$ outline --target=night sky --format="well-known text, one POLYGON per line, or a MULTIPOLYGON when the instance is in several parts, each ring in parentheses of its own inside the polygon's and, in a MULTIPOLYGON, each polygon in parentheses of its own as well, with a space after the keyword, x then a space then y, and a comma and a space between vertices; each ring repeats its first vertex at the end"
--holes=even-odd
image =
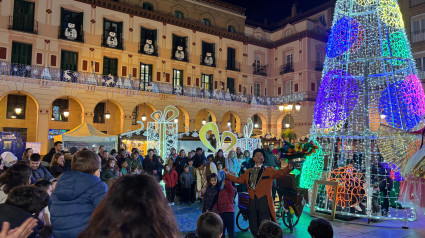
POLYGON ((292 3, 297 2, 297 6, 298 12, 304 12, 321 4, 322 4, 327 2, 331 0, 220 0, 222 1, 234 4, 246 8, 246 15, 249 21, 254 21, 258 23, 264 24, 266 18, 269 25, 270 23, 276 23, 290 16, 291 12, 292 3))

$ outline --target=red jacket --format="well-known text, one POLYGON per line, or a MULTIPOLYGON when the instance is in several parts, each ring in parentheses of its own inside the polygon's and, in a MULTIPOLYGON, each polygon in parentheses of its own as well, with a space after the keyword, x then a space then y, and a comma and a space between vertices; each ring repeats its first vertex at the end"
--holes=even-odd
POLYGON ((171 171, 171 175, 170 172, 165 172, 163 176, 163 179, 167 188, 174 188, 176 185, 178 181, 178 175, 176 171, 174 170, 169 170, 171 171))
POLYGON ((236 190, 232 185, 231 181, 230 180, 226 178, 225 180, 225 184, 224 189, 222 189, 219 193, 218 200, 215 206, 214 205, 214 210, 218 211, 219 214, 226 212, 235 212, 235 209, 233 200, 236 194, 236 190))

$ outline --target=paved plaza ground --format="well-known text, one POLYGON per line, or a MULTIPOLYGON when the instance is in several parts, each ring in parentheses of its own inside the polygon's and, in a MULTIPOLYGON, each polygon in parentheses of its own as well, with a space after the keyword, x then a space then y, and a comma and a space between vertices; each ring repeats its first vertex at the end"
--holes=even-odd
MULTIPOLYGON (((334 230, 334 237, 371 238, 381 237, 392 238, 414 238, 425 237, 425 218, 423 212, 417 211, 417 221, 407 223, 408 229, 402 229, 403 223, 400 221, 384 221, 368 224, 367 219, 360 219, 349 221, 336 220, 331 222, 334 230)), ((196 223, 198 218, 201 213, 201 209, 198 203, 188 206, 174 206, 172 207, 179 225, 180 230, 185 234, 196 230, 196 223)), ((284 231, 284 237, 311 238, 307 231, 307 228, 310 222, 313 218, 309 216, 309 208, 305 208, 300 220, 292 234, 290 232, 285 226, 281 224, 284 231)), ((236 232, 236 238, 245 238, 252 237, 251 232, 242 232, 238 230, 236 232)))

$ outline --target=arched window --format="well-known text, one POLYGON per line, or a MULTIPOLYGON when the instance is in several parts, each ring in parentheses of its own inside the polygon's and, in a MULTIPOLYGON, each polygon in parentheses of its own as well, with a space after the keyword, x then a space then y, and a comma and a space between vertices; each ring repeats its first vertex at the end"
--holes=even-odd
POLYGON ((252 119, 254 124, 254 129, 262 129, 262 122, 261 118, 257 115, 254 115, 252 119))
POLYGON ((286 38, 287 37, 291 35, 292 35, 292 29, 287 30, 285 33, 286 38))
POLYGON ((256 38, 254 39, 261 40, 262 40, 263 37, 261 33, 257 32, 258 33, 255 33, 254 37, 256 38))
POLYGON ((150 11, 154 11, 154 8, 152 4, 147 2, 143 2, 143 9, 150 11))
POLYGON ((206 26, 211 26, 211 23, 209 19, 208 18, 204 18, 203 20, 203 24, 206 26))
POLYGON ((235 27, 231 25, 229 25, 228 28, 228 32, 235 33, 236 31, 235 27))
POLYGON ((184 14, 180 11, 176 11, 174 12, 175 16, 176 17, 182 19, 184 18, 184 14))
POLYGON ((282 120, 282 129, 290 129, 294 128, 294 120, 292 116, 288 114, 287 115, 286 114, 282 120))

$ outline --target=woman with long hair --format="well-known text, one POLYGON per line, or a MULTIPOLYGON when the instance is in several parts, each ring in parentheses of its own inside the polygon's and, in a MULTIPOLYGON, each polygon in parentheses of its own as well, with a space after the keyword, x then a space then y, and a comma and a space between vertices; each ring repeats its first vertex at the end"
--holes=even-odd
POLYGON ((61 153, 55 153, 52 158, 50 165, 50 173, 56 178, 57 178, 64 172, 68 170, 65 166, 65 159, 63 154, 61 153))
POLYGON ((21 185, 30 185, 31 181, 32 170, 30 166, 27 164, 23 162, 18 162, 10 167, 9 169, 0 176, 0 204, 5 202, 7 198, 9 192, 14 188, 21 185))
POLYGON ((150 238, 154 237, 159 238, 174 238, 181 237, 174 215, 160 187, 155 178, 149 175, 144 174, 140 175, 121 176, 112 186, 106 196, 92 214, 88 227, 79 235, 79 238, 89 238, 93 237, 104 238, 108 237, 121 238, 150 238))
POLYGON ((110 179, 113 178, 118 177, 120 173, 119 172, 116 166, 116 160, 110 158, 102 168, 102 170, 100 174, 100 179, 105 182, 110 179))
POLYGON ((226 164, 226 157, 225 159, 223 151, 224 150, 220 149, 216 152, 215 158, 214 156, 213 161, 216 165, 219 163, 221 163, 223 167, 224 168, 226 164))
POLYGON ((26 148, 24 151, 22 158, 23 161, 28 162, 29 162, 29 160, 30 156, 34 153, 33 152, 32 148, 26 148))

